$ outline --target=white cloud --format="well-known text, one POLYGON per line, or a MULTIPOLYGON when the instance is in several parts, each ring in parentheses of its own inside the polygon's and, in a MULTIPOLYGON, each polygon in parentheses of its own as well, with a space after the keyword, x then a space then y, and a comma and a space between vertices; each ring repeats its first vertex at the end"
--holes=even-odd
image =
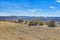
POLYGON ((34 12, 37 10, 32 9, 34 10, 30 10, 34 12))
POLYGON ((60 3, 60 0, 56 0, 56 2, 60 3))
POLYGON ((28 11, 32 11, 33 12, 38 11, 34 9, 28 9, 28 11))
POLYGON ((54 6, 50 6, 51 10, 52 9, 56 8, 54 6))
POLYGON ((42 9, 27 9, 27 11, 32 12, 36 12, 40 11, 40 12, 44 10, 42 9))
POLYGON ((0 16, 11 16, 7 13, 0 13, 0 16))

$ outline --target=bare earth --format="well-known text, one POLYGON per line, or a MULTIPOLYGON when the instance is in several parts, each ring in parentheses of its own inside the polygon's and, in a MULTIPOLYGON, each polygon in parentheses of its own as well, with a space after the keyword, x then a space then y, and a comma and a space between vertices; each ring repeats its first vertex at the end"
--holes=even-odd
POLYGON ((47 27, 43 27, 42 25, 42 27, 38 26, 28 26, 15 23, 7 22, 5 22, 1 21, 0 24, 0 40, 60 40, 60 27, 51 28, 47 27))

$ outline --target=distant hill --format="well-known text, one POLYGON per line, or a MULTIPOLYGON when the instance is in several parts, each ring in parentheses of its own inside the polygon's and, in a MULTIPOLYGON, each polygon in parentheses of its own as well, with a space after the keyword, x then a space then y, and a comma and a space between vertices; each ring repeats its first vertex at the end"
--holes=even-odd
POLYGON ((0 20, 7 20, 18 19, 16 16, 0 16, 0 20))
POLYGON ((8 20, 19 19, 29 20, 33 18, 35 18, 45 21, 51 20, 55 20, 55 21, 60 23, 60 17, 46 17, 38 16, 40 17, 28 16, 0 16, 0 20, 8 20))

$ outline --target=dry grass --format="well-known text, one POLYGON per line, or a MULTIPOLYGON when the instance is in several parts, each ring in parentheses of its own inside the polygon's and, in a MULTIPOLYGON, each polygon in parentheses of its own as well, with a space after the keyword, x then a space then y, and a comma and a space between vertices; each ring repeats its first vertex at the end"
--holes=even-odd
POLYGON ((60 40, 60 28, 58 27, 53 28, 45 27, 41 26, 43 27, 37 26, 28 26, 22 25, 15 23, 8 22, 0 21, 0 40, 60 40))

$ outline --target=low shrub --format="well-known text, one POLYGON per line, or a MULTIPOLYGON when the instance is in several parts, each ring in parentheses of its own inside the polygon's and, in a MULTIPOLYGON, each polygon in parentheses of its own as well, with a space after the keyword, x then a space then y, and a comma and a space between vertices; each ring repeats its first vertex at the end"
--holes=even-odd
POLYGON ((39 25, 44 25, 44 22, 40 21, 42 22, 39 22, 39 25))
POLYGON ((36 21, 31 21, 29 24, 29 26, 37 26, 38 24, 38 22, 36 21))
POLYGON ((18 23, 21 23, 25 21, 22 19, 18 19, 18 23))
POLYGON ((49 21, 48 27, 57 27, 57 25, 55 21, 54 20, 50 20, 52 21, 49 21))

